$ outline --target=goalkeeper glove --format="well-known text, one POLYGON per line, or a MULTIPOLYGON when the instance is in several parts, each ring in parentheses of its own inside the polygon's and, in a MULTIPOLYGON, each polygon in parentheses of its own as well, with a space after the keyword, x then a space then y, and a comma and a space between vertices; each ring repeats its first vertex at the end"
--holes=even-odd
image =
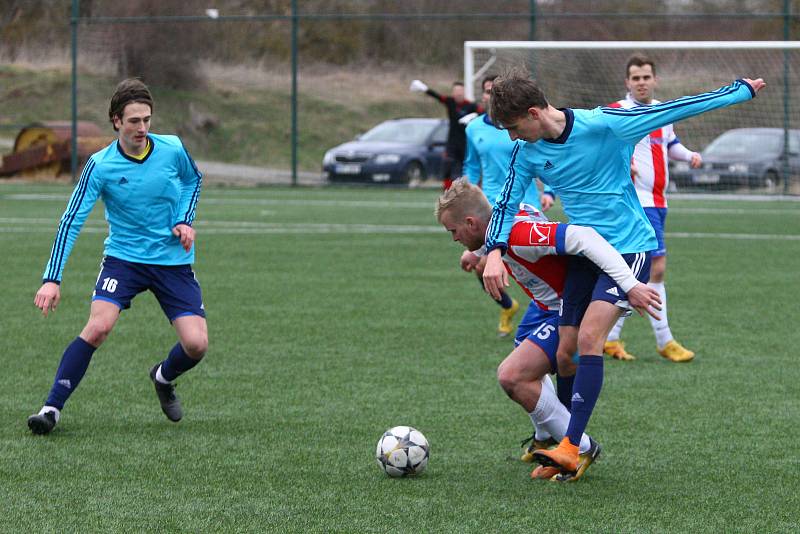
POLYGON ((413 92, 424 92, 428 91, 428 87, 426 84, 419 80, 413 80, 410 85, 409 90, 413 92))

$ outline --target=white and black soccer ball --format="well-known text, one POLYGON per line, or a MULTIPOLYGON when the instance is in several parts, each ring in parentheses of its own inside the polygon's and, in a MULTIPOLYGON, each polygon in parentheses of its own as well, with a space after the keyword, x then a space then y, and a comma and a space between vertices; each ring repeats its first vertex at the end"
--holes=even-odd
POLYGON ((427 465, 429 457, 429 444, 424 435, 413 427, 405 426, 396 426, 388 430, 382 435, 377 444, 376 459, 379 466, 386 474, 392 477, 403 477, 409 475, 417 475, 423 472, 427 465))

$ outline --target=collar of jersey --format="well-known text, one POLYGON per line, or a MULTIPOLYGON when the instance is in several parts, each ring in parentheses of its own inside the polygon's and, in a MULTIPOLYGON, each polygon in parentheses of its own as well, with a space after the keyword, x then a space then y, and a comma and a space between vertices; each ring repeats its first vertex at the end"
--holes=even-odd
POLYGON ((495 126, 493 122, 491 120, 488 114, 489 113, 484 113, 483 118, 484 123, 486 124, 494 127, 495 126))
POLYGON ((140 164, 144 163, 150 156, 153 152, 154 148, 154 143, 152 138, 148 135, 147 137, 148 141, 148 148, 147 152, 144 157, 140 159, 130 156, 124 152, 120 145, 119 141, 117 141, 117 149, 120 154, 126 159, 132 162, 140 164))
POLYGON ((637 106, 648 106, 656 104, 657 102, 655 99, 651 99, 651 103, 649 104, 644 103, 640 102, 634 98, 630 92, 626 94, 627 99, 632 102, 637 106))
POLYGON ((560 111, 564 112, 566 121, 565 127, 561 134, 556 138, 543 138, 542 140, 546 142, 557 144, 562 144, 566 143, 573 128, 574 122, 574 114, 572 110, 568 108, 559 108, 559 112, 560 111))

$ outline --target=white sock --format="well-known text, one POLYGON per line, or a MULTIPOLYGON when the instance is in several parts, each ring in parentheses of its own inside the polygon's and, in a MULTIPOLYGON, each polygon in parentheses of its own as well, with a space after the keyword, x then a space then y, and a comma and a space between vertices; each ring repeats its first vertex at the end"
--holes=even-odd
MULTIPOLYGON (((534 414, 535 410, 529 413, 535 431, 534 435, 534 439, 538 441, 545 441, 553 436, 545 429, 536 424, 536 417, 534 414)), ((543 389, 547 388, 554 394, 556 393, 555 388, 552 382, 550 375, 545 375, 545 377, 541 380, 543 389)))
POLYGON ((555 387, 553 383, 551 375, 547 374, 541 379, 543 387, 547 387, 553 394, 557 394, 556 391, 555 387))
POLYGON ((534 411, 529 413, 534 430, 534 439, 537 441, 545 441, 552 437, 546 430, 537 425, 536 420, 534 416, 534 411))
MULTIPOLYGON (((549 388, 543 383, 539 400, 533 412, 530 414, 536 428, 540 428, 549 433, 556 441, 560 442, 565 436, 569 422, 570 414, 559 400, 551 383, 549 388)), ((588 436, 583 433, 579 449, 580 454, 588 451, 590 444, 588 436)), ((549 380, 549 375, 542 380, 549 380)))
POLYGON ((659 313, 661 320, 655 320, 652 316, 648 316, 656 338, 657 345, 659 349, 663 348, 673 337, 668 323, 667 314, 667 301, 665 285, 663 282, 659 283, 650 282, 648 285, 657 291, 661 299, 661 304, 662 308, 659 313))
POLYGON ((42 408, 39 412, 38 415, 42 415, 48 412, 52 412, 54 414, 55 420, 57 423, 59 421, 60 417, 60 410, 52 406, 45 405, 42 408))
POLYGON ((581 437, 581 439, 579 447, 579 454, 581 454, 585 453, 589 450, 591 445, 590 442, 589 437, 584 432, 581 437))
POLYGON ((161 372, 161 366, 160 364, 155 374, 156 381, 162 384, 170 384, 170 382, 166 380, 163 376, 161 372))
POLYGON ((625 316, 621 316, 612 328, 608 336, 607 341, 617 341, 620 339, 621 333, 626 317, 625 316))

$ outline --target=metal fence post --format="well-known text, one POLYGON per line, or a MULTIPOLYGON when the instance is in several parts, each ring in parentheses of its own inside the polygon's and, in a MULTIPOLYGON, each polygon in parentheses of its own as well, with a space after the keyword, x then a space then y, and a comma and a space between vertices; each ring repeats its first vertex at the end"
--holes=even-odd
POLYGON ((292 185, 296 186, 298 182, 297 167, 298 163, 297 158, 298 143, 297 96, 298 42, 298 23, 297 0, 292 0, 291 6, 292 18, 291 43, 292 86, 291 103, 291 154, 292 176, 292 185))
MULTIPOLYGON (((536 41, 536 28, 537 6, 537 0, 530 0, 529 5, 529 32, 528 41, 536 41)), ((536 78, 536 59, 535 52, 531 51, 529 55, 528 62, 529 71, 532 78, 536 78)))
MULTIPOLYGON (((782 154, 782 162, 783 192, 788 193, 790 187, 790 183, 791 176, 789 160, 789 144, 790 114, 789 55, 788 50, 784 48, 783 55, 783 96, 784 118, 783 122, 784 130, 784 150, 782 154)), ((790 0, 784 0, 783 10, 784 28, 784 41, 790 40, 791 16, 791 5, 790 0)))
POLYGON ((72 0, 71 16, 70 20, 71 34, 71 59, 72 65, 71 82, 71 174, 73 182, 77 181, 78 155, 77 108, 77 40, 78 24, 80 12, 79 0, 72 0))

